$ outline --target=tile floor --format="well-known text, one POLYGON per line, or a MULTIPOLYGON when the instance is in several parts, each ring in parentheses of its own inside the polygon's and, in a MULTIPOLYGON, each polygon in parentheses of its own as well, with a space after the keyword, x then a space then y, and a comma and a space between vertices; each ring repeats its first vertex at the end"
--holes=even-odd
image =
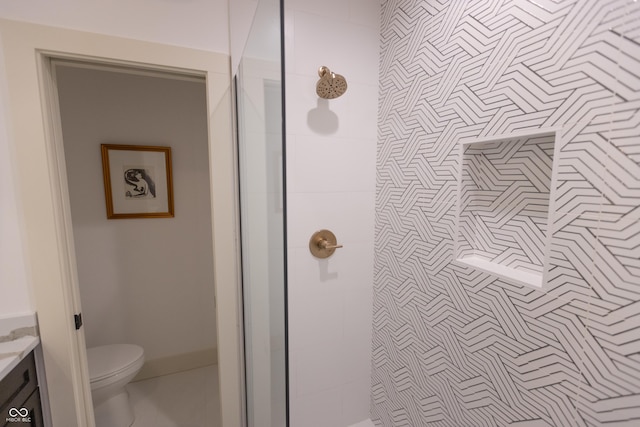
POLYGON ((219 395, 217 366, 214 365, 128 384, 127 388, 136 418, 132 427, 216 427, 220 425, 219 395))

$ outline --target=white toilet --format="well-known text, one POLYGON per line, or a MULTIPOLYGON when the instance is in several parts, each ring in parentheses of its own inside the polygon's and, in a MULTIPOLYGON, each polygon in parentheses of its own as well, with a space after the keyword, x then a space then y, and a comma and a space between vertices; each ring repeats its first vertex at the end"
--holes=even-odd
POLYGON ((96 423, 96 427, 130 427, 134 421, 134 415, 125 386, 131 381, 140 370, 144 362, 144 351, 141 346, 129 344, 112 344, 87 349, 87 354, 91 389, 96 423))

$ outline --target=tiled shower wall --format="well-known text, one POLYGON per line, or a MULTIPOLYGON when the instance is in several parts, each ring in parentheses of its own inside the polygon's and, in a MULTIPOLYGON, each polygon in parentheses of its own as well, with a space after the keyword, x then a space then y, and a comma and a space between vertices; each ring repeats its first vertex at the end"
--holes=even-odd
MULTIPOLYGON (((382 37, 377 174, 372 409, 373 421, 382 426, 563 426, 640 425, 640 3, 632 0, 503 0, 449 1, 383 0, 382 5, 382 37), (557 150, 553 160, 556 174, 548 216, 551 239, 543 242, 548 273, 541 288, 521 286, 453 262, 460 160, 459 141, 549 127, 558 128, 557 150)), ((527 243, 527 232, 503 230, 504 238, 527 243)))
POLYGON ((290 413, 291 427, 347 427, 368 419, 370 414, 371 344, 374 239, 375 175, 380 5, 377 0, 286 0, 284 12, 285 29, 286 157, 287 172, 288 306, 290 413), (341 97, 329 100, 319 98, 315 89, 319 78, 317 69, 323 65, 344 76, 348 83, 348 90, 341 97), (314 231, 328 229, 335 233, 338 243, 345 246, 326 259, 315 258, 309 251, 309 240, 314 231))

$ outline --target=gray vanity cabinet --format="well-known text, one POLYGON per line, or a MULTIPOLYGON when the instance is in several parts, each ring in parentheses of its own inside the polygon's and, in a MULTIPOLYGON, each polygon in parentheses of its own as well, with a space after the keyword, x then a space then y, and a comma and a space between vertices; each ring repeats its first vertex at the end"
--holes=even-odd
POLYGON ((0 381, 0 423, 3 427, 18 426, 31 426, 38 427, 43 426, 43 421, 34 354, 32 351, 8 374, 0 381))

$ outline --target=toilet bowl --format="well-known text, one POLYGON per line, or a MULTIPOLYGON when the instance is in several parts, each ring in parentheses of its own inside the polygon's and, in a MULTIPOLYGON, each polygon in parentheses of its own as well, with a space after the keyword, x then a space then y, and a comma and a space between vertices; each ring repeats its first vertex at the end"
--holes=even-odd
POLYGON ((112 344, 87 349, 87 354, 91 389, 96 423, 96 427, 128 427, 132 425, 134 420, 134 415, 125 386, 134 378, 141 368, 144 362, 144 352, 141 346, 129 344, 112 344))

